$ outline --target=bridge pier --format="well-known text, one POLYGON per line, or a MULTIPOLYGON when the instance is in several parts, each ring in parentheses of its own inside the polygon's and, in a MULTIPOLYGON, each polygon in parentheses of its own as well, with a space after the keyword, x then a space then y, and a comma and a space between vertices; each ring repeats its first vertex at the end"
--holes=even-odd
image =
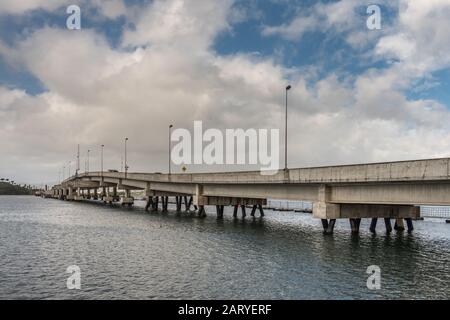
POLYGON ((333 234, 335 224, 336 220, 337 219, 331 219, 329 220, 325 219, 321 219, 323 228, 324 229, 323 233, 327 235, 329 235, 333 234))
MULTIPOLYGON (((409 219, 420 216, 420 207, 409 205, 395 205, 373 204, 351 204, 341 203, 337 204, 323 201, 321 202, 314 203, 313 208, 313 218, 330 219, 349 218, 352 233, 359 233, 360 223, 362 218, 372 218, 370 229, 371 232, 375 233, 377 221, 378 218, 383 218, 385 222, 386 232, 388 233, 392 232, 391 219, 395 219, 394 229, 398 231, 404 230, 403 220, 409 219)), ((322 191, 322 199, 328 200, 330 196, 326 189, 322 191)))
POLYGON ((392 232, 392 228, 390 218, 384 218, 386 230, 387 233, 391 233, 392 232))
POLYGON ((372 233, 376 233, 376 227, 378 219, 379 218, 372 218, 370 226, 370 229, 369 229, 372 233))
POLYGON ((351 227, 351 232, 356 234, 359 233, 360 224, 361 220, 361 218, 351 218, 349 219, 351 227))
POLYGON ((399 231, 397 232, 403 231, 405 230, 403 220, 402 218, 396 218, 395 221, 394 226, 394 230, 399 231))
POLYGON ((155 212, 159 211, 158 210, 159 202, 159 196, 156 196, 154 200, 153 205, 152 211, 155 212))
POLYGON ((206 218, 206 212, 205 207, 204 205, 200 205, 198 211, 198 217, 204 218, 205 216, 206 218))
POLYGON ((217 219, 223 219, 224 207, 224 205, 216 205, 217 219))
POLYGON ((246 206, 245 205, 241 205, 242 218, 245 218, 246 216, 246 206))
POLYGON ((68 191, 68 195, 66 199, 69 201, 70 201, 74 200, 73 187, 69 186, 68 191))
POLYGON ((190 196, 189 202, 188 199, 188 198, 189 197, 185 196, 182 198, 184 199, 185 209, 186 212, 190 210, 191 202, 192 201, 190 196))
POLYGON ((234 205, 233 213, 233 217, 236 218, 237 218, 237 214, 239 206, 237 203, 236 205, 234 205))
POLYGON ((250 214, 253 218, 255 216, 255 212, 257 208, 257 205, 253 205, 252 208, 251 214, 250 214))
POLYGON ((181 196, 177 196, 175 197, 176 203, 176 212, 179 213, 180 213, 182 209, 181 210, 182 206, 182 198, 181 196))
POLYGON ((162 208, 162 212, 167 212, 168 210, 168 197, 166 196, 161 196, 161 202, 162 208))
POLYGON ((265 213, 264 215, 264 211, 262 205, 263 204, 258 204, 259 211, 260 213, 260 217, 264 217, 265 213))
POLYGON ((411 233, 414 229, 413 225, 412 218, 405 218, 407 225, 408 231, 407 229, 408 233, 411 233))
POLYGON ((153 198, 152 196, 148 196, 147 199, 146 205, 145 207, 145 211, 147 211, 148 212, 150 207, 154 206, 153 205, 153 198))

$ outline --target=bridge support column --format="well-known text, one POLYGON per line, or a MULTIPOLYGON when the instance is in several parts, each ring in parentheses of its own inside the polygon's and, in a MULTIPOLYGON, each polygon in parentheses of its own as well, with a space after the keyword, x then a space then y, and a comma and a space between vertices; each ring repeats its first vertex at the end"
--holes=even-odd
POLYGON ((237 218, 237 214, 239 206, 240 205, 234 205, 233 213, 233 217, 236 218, 237 218))
POLYGON ((73 200, 73 187, 69 186, 67 195, 66 200, 73 200))
POLYGON ((391 233, 392 232, 392 228, 390 218, 384 218, 386 230, 387 233, 391 233))
POLYGON ((245 218, 246 216, 246 206, 245 205, 241 205, 242 218, 245 218))
POLYGON ((373 233, 377 232, 376 231, 376 227, 378 218, 372 218, 370 228, 369 230, 373 233))
POLYGON ((152 207, 153 207, 153 198, 152 196, 148 196, 147 198, 147 202, 145 207, 145 211, 149 211, 149 208, 152 207))
POLYGON ((185 211, 190 211, 190 209, 192 202, 192 197, 189 197, 189 201, 187 196, 182 197, 184 198, 185 207, 185 211))
POLYGON ((350 218, 351 232, 354 233, 359 233, 359 229, 361 220, 361 218, 350 218))
POLYGON ((176 212, 179 213, 182 211, 182 198, 183 200, 182 196, 177 196, 175 197, 176 203, 176 212))
POLYGON ((323 228, 324 230, 324 234, 327 235, 333 234, 335 224, 336 220, 337 219, 330 219, 329 221, 326 219, 321 219, 323 228))
POLYGON ((217 219, 223 219, 224 207, 224 205, 216 205, 217 217, 217 219))
POLYGON ((168 196, 161 196, 162 210, 163 212, 167 212, 168 210, 168 196))
POLYGON ((409 233, 411 233, 414 229, 413 225, 412 218, 405 218, 407 224, 408 232, 409 233))
POLYGON ((197 207, 198 205, 199 215, 200 217, 204 212, 204 206, 208 204, 208 199, 207 197, 203 195, 203 186, 198 184, 196 184, 195 189, 195 194, 193 197, 193 201, 194 207, 197 211, 197 207), (203 211, 203 213, 200 213, 200 211, 203 211), (200 208, 203 206, 203 209, 200 208))
POLYGON ((152 201, 152 210, 150 211, 154 212, 157 212, 158 210, 159 196, 155 196, 152 201))
POLYGON ((257 205, 253 205, 252 207, 251 216, 254 217, 255 216, 255 212, 257 208, 257 205))
POLYGON ((198 216, 202 218, 206 217, 206 212, 205 207, 204 205, 200 205, 198 211, 198 216))
POLYGON ((404 227, 403 219, 401 218, 397 218, 396 220, 395 218, 394 229, 394 230, 399 231, 404 231, 405 228, 404 227))
POLYGON ((259 211, 260 213, 260 217, 264 217, 265 213, 264 215, 264 211, 263 208, 261 204, 258 204, 259 211))

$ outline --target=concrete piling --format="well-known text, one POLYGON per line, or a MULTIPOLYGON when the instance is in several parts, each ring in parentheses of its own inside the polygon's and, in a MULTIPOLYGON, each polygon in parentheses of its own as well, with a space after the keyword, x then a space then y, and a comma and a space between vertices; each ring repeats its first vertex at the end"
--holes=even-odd
POLYGON ((158 211, 158 208, 159 198, 160 197, 156 196, 153 202, 152 211, 154 212, 158 211))
POLYGON ((153 207, 153 198, 152 196, 148 196, 147 201, 145 208, 145 211, 149 211, 149 208, 152 207, 153 207))
POLYGON ((181 196, 177 196, 175 197, 176 203, 176 212, 179 213, 181 212, 182 202, 182 198, 181 196))
POLYGON ((354 233, 359 233, 359 229, 361 220, 360 218, 350 218, 351 232, 354 233))
POLYGON ((392 232, 392 228, 390 218, 384 218, 386 230, 387 233, 391 233, 392 232))
POLYGON ((192 197, 189 197, 189 201, 187 196, 184 196, 185 210, 186 211, 190 211, 190 209, 192 202, 192 197))
POLYGON ((262 217, 264 217, 264 212, 263 208, 261 204, 258 204, 258 206, 261 218, 262 217))
POLYGON ((237 214, 239 206, 240 205, 234 205, 233 213, 233 217, 236 218, 237 218, 237 214))
POLYGON ((378 218, 372 218, 370 226, 370 229, 369 230, 373 233, 377 232, 376 231, 376 227, 378 218))
POLYGON ((206 211, 204 205, 200 205, 198 211, 198 217, 204 218, 205 216, 206 218, 206 211))
POLYGON ((324 232, 328 227, 328 220, 326 219, 321 219, 323 230, 324 228, 324 232))
POLYGON ((405 218, 406 224, 407 222, 408 233, 410 233, 414 230, 413 223, 411 218, 405 218))
POLYGON ((324 228, 324 234, 329 235, 333 233, 336 220, 337 219, 330 219, 328 222, 327 219, 322 219, 322 224, 324 228))
POLYGON ((255 216, 255 212, 257 208, 257 205, 253 205, 252 207, 251 216, 254 217, 255 216))
POLYGON ((224 209, 224 205, 216 205, 217 217, 217 219, 222 219, 223 217, 224 209))
POLYGON ((246 209, 245 205, 241 205, 242 218, 245 218, 246 216, 246 209))
POLYGON ((168 196, 162 196, 161 199, 162 206, 162 210, 163 212, 167 212, 168 210, 168 196))
POLYGON ((394 226, 394 230, 399 231, 404 231, 405 228, 404 227, 403 219, 400 218, 396 218, 395 221, 394 226))

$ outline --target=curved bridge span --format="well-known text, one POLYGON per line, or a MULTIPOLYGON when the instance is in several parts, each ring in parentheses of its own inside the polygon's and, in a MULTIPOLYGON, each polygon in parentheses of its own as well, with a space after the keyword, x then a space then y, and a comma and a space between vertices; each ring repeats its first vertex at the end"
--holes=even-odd
POLYGON ((87 198, 99 199, 109 203, 118 201, 125 205, 132 205, 134 200, 130 195, 130 190, 145 190, 147 198, 147 209, 157 210, 160 199, 163 210, 167 210, 168 197, 176 197, 177 211, 181 211, 183 199, 187 211, 193 204, 201 217, 205 215, 205 205, 216 205, 218 218, 222 217, 224 205, 234 206, 235 217, 240 206, 243 216, 247 205, 252 207, 252 216, 257 209, 263 215, 263 207, 268 199, 304 200, 313 202, 313 216, 322 220, 325 232, 332 233, 336 219, 346 218, 350 220, 352 231, 358 232, 361 218, 372 218, 371 231, 375 231, 377 220, 383 217, 387 232, 391 231, 391 219, 395 219, 395 228, 402 229, 404 220, 407 224, 408 230, 412 231, 412 219, 420 217, 419 205, 450 205, 450 158, 319 167, 282 170, 273 175, 266 175, 258 171, 176 174, 108 172, 89 172, 70 177, 52 188, 45 195, 67 200, 81 200, 87 198), (123 197, 118 197, 117 189, 125 190, 123 197))

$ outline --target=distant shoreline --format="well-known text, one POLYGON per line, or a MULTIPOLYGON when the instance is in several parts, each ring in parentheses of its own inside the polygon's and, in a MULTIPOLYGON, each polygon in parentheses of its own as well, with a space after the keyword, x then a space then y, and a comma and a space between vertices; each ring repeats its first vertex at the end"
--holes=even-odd
POLYGON ((33 191, 29 189, 16 185, 6 182, 0 182, 0 195, 32 195, 33 191))

